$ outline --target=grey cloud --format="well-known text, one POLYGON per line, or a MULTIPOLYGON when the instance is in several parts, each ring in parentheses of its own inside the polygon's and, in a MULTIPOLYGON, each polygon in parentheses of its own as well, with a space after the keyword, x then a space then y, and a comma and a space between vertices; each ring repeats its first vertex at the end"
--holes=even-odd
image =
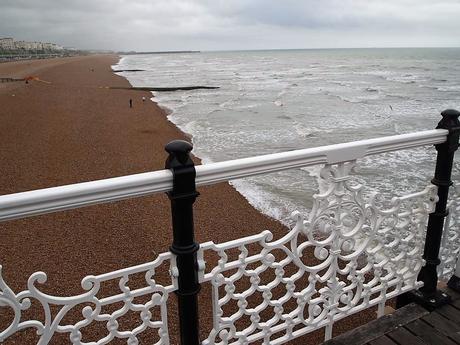
POLYGON ((435 46, 460 46, 460 29, 457 23, 460 15, 460 0, 388 0, 383 2, 375 0, 231 0, 85 0, 76 1, 66 0, 0 0, 0 36, 12 36, 20 39, 50 41, 69 46, 118 50, 225 49, 243 49, 364 46, 412 46, 416 45, 435 46))
MULTIPOLYGON (((395 25, 399 27, 410 27, 415 24, 423 23, 433 27, 448 25, 453 27, 460 10, 460 1, 434 1, 430 0, 408 1, 392 1, 352 0, 334 0, 322 1, 318 0, 302 1, 289 0, 285 1, 267 0, 258 0, 254 1, 242 1, 232 14, 237 20, 244 20, 247 24, 256 22, 271 25, 286 27, 321 28, 325 29, 336 28, 358 27, 369 28, 381 26, 387 27, 395 25)), ((219 14, 219 7, 214 8, 219 14)))

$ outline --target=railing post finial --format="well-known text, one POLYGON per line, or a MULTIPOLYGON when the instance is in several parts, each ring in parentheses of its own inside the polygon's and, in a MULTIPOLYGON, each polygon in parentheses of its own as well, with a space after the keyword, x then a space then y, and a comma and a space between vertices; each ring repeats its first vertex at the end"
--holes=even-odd
POLYGON ((199 250, 199 244, 195 242, 194 235, 193 204, 199 194, 196 190, 195 181, 196 174, 194 163, 190 155, 193 146, 188 142, 181 140, 176 140, 166 144, 165 149, 169 154, 164 167, 171 170, 173 174, 173 190, 167 193, 171 203, 173 234, 173 241, 170 250, 176 257, 178 272, 178 289, 176 293, 178 300, 181 345, 199 345, 199 323, 197 295, 200 289, 198 278, 197 251, 199 250))
POLYGON ((438 124, 437 128, 449 129, 454 128, 460 126, 459 115, 460 117, 460 112, 454 109, 447 109, 441 112, 441 114, 442 118, 438 124))
POLYGON ((448 302, 450 297, 437 289, 438 278, 437 267, 440 263, 439 254, 445 218, 448 214, 447 205, 449 188, 452 184, 451 177, 454 155, 459 146, 460 124, 459 120, 460 112, 449 108, 441 113, 442 118, 437 127, 439 129, 445 129, 449 130, 446 142, 435 145, 437 152, 437 157, 434 177, 431 182, 438 187, 438 201, 436 204, 435 211, 429 215, 425 245, 423 257, 426 262, 425 266, 421 269, 418 279, 424 282, 424 286, 414 293, 416 301, 430 309, 434 309, 448 302))
POLYGON ((445 150, 450 152, 454 152, 458 149, 459 145, 460 125, 459 116, 460 118, 460 112, 454 109, 446 109, 441 114, 442 118, 438 124, 436 128, 439 129, 445 129, 449 130, 449 134, 445 143, 436 145, 436 150, 445 150))

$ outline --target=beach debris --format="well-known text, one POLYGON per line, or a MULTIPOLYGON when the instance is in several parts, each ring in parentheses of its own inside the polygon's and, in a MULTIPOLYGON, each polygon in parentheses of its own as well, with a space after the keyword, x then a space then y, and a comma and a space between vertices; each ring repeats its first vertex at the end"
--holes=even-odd
POLYGON ((34 81, 43 82, 41 83, 51 84, 51 82, 42 80, 37 76, 28 76, 23 79, 24 80, 28 83, 28 82, 33 80, 34 81))
POLYGON ((0 82, 4 83, 5 82, 13 82, 24 81, 27 83, 30 81, 34 80, 35 81, 39 81, 45 83, 51 84, 51 82, 45 81, 36 76, 28 76, 24 78, 18 78, 4 77, 0 77, 0 82))
POLYGON ((133 103, 132 99, 129 99, 129 105, 131 109, 133 107, 133 103))
POLYGON ((160 92, 177 91, 182 91, 200 89, 218 89, 221 87, 211 86, 192 86, 170 87, 118 87, 114 86, 116 87, 108 87, 111 89, 126 89, 130 90, 147 91, 156 91, 160 92))

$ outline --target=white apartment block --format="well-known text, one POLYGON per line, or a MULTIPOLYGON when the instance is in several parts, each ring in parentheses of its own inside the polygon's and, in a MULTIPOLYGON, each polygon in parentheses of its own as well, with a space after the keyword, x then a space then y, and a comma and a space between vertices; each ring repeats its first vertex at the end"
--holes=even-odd
POLYGON ((14 50, 15 48, 14 39, 12 38, 0 38, 0 49, 7 50, 14 50))
POLYGON ((44 49, 42 47, 42 43, 40 42, 30 42, 32 48, 31 49, 36 50, 40 50, 44 49))
POLYGON ((16 41, 12 38, 0 38, 0 49, 3 50, 49 50, 47 51, 63 50, 63 47, 53 43, 34 42, 20 41, 16 41))
POLYGON ((24 41, 17 41, 13 42, 15 43, 15 48, 18 49, 29 49, 28 46, 28 42, 24 41))

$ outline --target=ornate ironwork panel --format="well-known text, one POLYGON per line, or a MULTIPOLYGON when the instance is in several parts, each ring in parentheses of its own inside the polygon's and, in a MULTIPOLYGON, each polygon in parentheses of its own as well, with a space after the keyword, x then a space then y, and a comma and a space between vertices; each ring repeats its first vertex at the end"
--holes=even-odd
POLYGON ((458 192, 459 185, 454 185, 450 192, 448 207, 449 213, 445 221, 443 235, 439 257, 441 262, 438 268, 438 275, 440 280, 444 281, 448 281, 455 272, 456 264, 460 254, 460 196, 458 192))
POLYGON ((353 173, 355 161, 323 166, 320 176, 320 192, 314 196, 314 206, 307 217, 297 212, 291 214, 296 224, 283 238, 274 241, 270 231, 225 243, 219 244, 208 242, 202 245, 198 256, 201 282, 212 283, 213 327, 204 344, 248 344, 256 341, 266 344, 279 344, 325 326, 325 339, 331 338, 333 322, 374 305, 379 305, 378 312, 382 316, 385 300, 421 286, 416 277, 424 262, 422 258, 427 220, 437 200, 436 187, 431 185, 420 192, 387 200, 374 193, 366 195, 364 185, 353 173))
MULTIPOLYGON (((340 319, 376 305, 381 316, 386 301, 404 292, 418 288, 417 275, 424 262, 422 258, 427 220, 437 200, 436 187, 431 184, 422 191, 388 200, 376 193, 366 191, 365 184, 355 174, 355 160, 336 164, 327 164, 321 169, 318 194, 314 195, 313 207, 307 216, 293 211, 292 218, 295 225, 282 238, 274 240, 270 231, 220 244, 209 242, 202 244, 198 253, 198 265, 201 283, 210 283, 212 287, 213 319, 212 330, 202 344, 246 344, 257 342, 267 344, 280 344, 317 329, 325 328, 325 339, 331 338, 333 324, 340 319)), ((128 345, 138 344, 141 333, 154 330, 158 335, 155 344, 169 344, 167 304, 169 294, 177 289, 177 269, 175 256, 170 252, 161 254, 154 261, 128 268, 96 276, 88 276, 82 280, 83 294, 70 297, 51 296, 40 290, 38 285, 46 282, 46 273, 36 272, 29 278, 27 290, 15 294, 2 278, 0 265, 0 308, 11 308, 14 315, 10 324, 0 332, 0 342, 14 333, 27 328, 35 329, 40 338, 38 344, 46 345, 57 332, 67 334, 72 344, 91 345, 107 344, 116 339, 124 339, 128 345), (85 328, 96 323, 104 324, 106 331, 99 339, 88 341, 85 336, 85 328), (33 301, 42 308, 43 320, 29 319, 25 311, 31 308, 33 301), (135 313, 137 321, 128 327, 121 326, 123 317, 135 313), (106 294, 106 284, 118 285, 117 292, 106 294), (160 282, 158 275, 159 268, 164 279, 160 282), (139 274, 143 277, 139 286, 139 274)), ((452 208, 450 227, 457 237, 447 235, 442 254, 450 258, 458 254, 458 246, 449 249, 446 244, 458 240, 458 227, 452 208)), ((447 270, 452 266, 447 259, 442 269, 447 270)))
POLYGON ((28 289, 18 293, 13 292, 2 278, 0 265, 0 308, 10 307, 15 314, 8 327, 0 332, 0 343, 14 333, 27 328, 35 328, 39 337, 38 345, 47 344, 56 333, 68 333, 71 344, 86 345, 98 345, 107 344, 116 338, 126 339, 127 345, 135 345, 139 343, 138 336, 148 329, 157 329, 158 337, 156 344, 169 344, 167 316, 167 302, 169 293, 177 289, 177 274, 175 258, 170 252, 161 254, 154 261, 124 269, 96 276, 86 276, 80 284, 85 292, 79 295, 71 297, 61 297, 49 295, 41 291, 37 285, 45 283, 47 279, 46 273, 38 272, 31 275, 28 281, 28 289), (83 335, 85 327, 95 323, 105 323, 106 330, 105 335, 99 339, 86 342, 83 335), (24 311, 30 308, 33 301, 38 302, 42 309, 44 320, 24 320, 24 311), (166 265, 166 272, 170 271, 166 279, 170 281, 166 284, 157 283, 155 275, 160 266, 166 265), (135 326, 127 329, 122 324, 122 318, 129 313, 133 313, 137 315, 135 326), (119 291, 108 295, 102 291, 109 284, 118 285, 119 291), (130 287, 130 279, 139 275, 144 277, 134 289, 130 287), (80 317, 75 321, 70 322, 66 321, 66 316, 75 311, 79 312, 80 317))

